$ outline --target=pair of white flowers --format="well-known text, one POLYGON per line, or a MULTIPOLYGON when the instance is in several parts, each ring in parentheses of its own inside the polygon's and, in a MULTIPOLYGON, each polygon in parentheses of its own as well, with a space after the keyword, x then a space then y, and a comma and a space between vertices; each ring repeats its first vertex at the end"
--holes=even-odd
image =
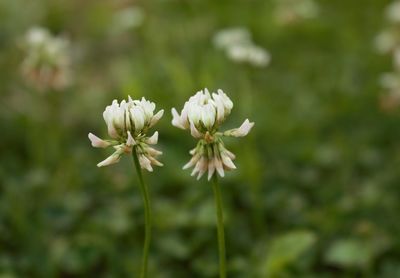
MULTIPOLYGON (((221 90, 212 94, 206 89, 198 92, 186 102, 180 114, 173 107, 172 112, 172 125, 185 130, 189 130, 192 136, 199 140, 196 147, 190 151, 192 158, 183 168, 185 169, 193 167, 192 175, 197 175, 198 180, 207 170, 209 180, 216 171, 222 178, 225 170, 231 170, 236 168, 233 162, 235 158, 234 154, 226 149, 222 140, 222 136, 245 137, 254 125, 247 118, 239 128, 222 132, 218 130, 233 108, 233 104, 229 97, 221 90)), ((103 140, 89 132, 89 137, 93 146, 102 148, 113 146, 116 150, 111 156, 98 164, 99 167, 117 163, 123 154, 132 152, 132 147, 136 150, 141 167, 149 171, 153 170, 152 165, 163 166, 157 159, 161 152, 149 146, 158 143, 158 132, 154 133, 151 137, 147 137, 147 133, 159 120, 163 114, 163 109, 154 115, 155 104, 143 98, 139 100, 132 100, 129 96, 128 101, 123 100, 120 104, 116 99, 111 105, 106 107, 103 116, 108 128, 108 133, 112 140, 103 140)))

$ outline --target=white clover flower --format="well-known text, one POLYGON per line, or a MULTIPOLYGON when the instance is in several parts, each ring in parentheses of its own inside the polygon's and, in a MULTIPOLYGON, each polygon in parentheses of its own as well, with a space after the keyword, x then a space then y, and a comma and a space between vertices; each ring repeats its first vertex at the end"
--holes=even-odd
POLYGON ((198 180, 208 171, 209 181, 216 171, 222 178, 224 175, 224 171, 227 170, 237 169, 233 162, 235 155, 225 148, 222 138, 224 136, 242 137, 247 135, 255 124, 246 119, 244 123, 238 128, 222 132, 219 131, 219 126, 223 123, 230 113, 233 107, 233 103, 227 95, 220 89, 215 93, 210 94, 207 88, 198 92, 186 102, 180 114, 179 114, 175 108, 172 109, 172 125, 185 130, 190 130, 191 135, 199 140, 196 148, 190 151, 192 158, 187 164, 183 166, 183 170, 194 166, 191 176, 197 175, 198 180))
POLYGON ((66 38, 52 36, 48 30, 40 27, 34 27, 29 29, 23 41, 23 46, 26 53, 26 56, 22 64, 22 73, 28 82, 40 89, 62 89, 68 86, 70 82, 70 65, 69 46, 69 42, 66 38))
POLYGON ((141 167, 149 171, 153 171, 152 165, 161 166, 163 165, 155 158, 163 153, 149 146, 157 144, 158 140, 158 131, 148 138, 147 134, 148 130, 156 124, 162 116, 164 111, 162 109, 154 115, 155 104, 145 99, 144 97, 140 100, 133 100, 128 96, 128 101, 122 100, 119 104, 117 100, 113 100, 112 104, 106 107, 103 116, 107 126, 108 133, 112 140, 103 140, 91 133, 88 135, 93 147, 100 148, 105 148, 110 146, 114 147, 115 151, 112 155, 97 165, 99 167, 110 165, 118 162, 123 154, 132 152, 132 148, 135 147, 141 167))

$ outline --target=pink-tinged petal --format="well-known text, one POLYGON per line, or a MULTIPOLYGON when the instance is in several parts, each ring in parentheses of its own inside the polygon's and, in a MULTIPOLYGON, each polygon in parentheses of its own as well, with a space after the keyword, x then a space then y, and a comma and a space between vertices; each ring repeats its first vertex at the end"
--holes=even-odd
POLYGON ((208 163, 207 165, 207 160, 204 156, 200 159, 199 164, 200 162, 199 169, 197 179, 198 180, 202 177, 207 170, 208 166, 207 168, 208 163))
POLYGON ((162 155, 162 152, 150 147, 147 147, 146 150, 146 152, 150 155, 154 157, 157 156, 162 155))
POLYGON ((100 148, 105 148, 111 145, 112 144, 106 141, 101 139, 95 135, 89 132, 88 137, 91 142, 91 144, 93 147, 100 148))
POLYGON ((139 162, 142 169, 146 169, 147 171, 152 172, 153 170, 152 165, 151 167, 151 162, 148 158, 143 155, 139 155, 139 162))
POLYGON ((219 158, 215 157, 214 160, 216 170, 221 177, 224 177, 225 173, 224 172, 222 161, 219 158))
POLYGON ((208 180, 210 180, 213 175, 215 171, 215 165, 213 157, 210 161, 209 159, 208 166, 208 180))

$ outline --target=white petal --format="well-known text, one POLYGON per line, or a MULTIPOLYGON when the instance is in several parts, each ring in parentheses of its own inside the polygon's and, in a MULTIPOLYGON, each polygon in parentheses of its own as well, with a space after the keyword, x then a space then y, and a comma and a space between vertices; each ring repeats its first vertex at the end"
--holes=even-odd
POLYGON ((131 118, 133 121, 135 126, 135 130, 136 132, 140 132, 143 128, 144 127, 145 119, 144 112, 142 108, 138 106, 136 106, 130 109, 131 114, 131 118))
POLYGON ((182 169, 184 169, 184 170, 189 168, 193 166, 198 162, 200 158, 200 154, 198 153, 196 153, 190 160, 189 162, 184 165, 182 169))
POLYGON ((236 167, 231 158, 228 154, 229 153, 223 152, 221 154, 221 158, 223 163, 227 168, 232 169, 236 169, 236 167))
POLYGON ((190 127, 191 135, 195 138, 200 138, 202 137, 202 133, 199 132, 193 123, 193 122, 190 123, 190 127))
POLYGON ((207 170, 207 159, 203 156, 201 159, 198 173, 197 180, 199 180, 204 174, 207 170))
POLYGON ((132 136, 130 131, 127 131, 128 137, 126 143, 127 146, 132 146, 136 145, 136 142, 132 136))
POLYGON ((213 175, 215 171, 215 167, 214 160, 212 157, 212 159, 208 161, 208 180, 210 180, 213 175))
POLYGON ((173 117, 172 121, 172 125, 179 128, 184 129, 186 128, 181 124, 181 118, 176 109, 174 108, 172 108, 171 112, 173 117))
POLYGON ((121 153, 117 151, 116 152, 104 160, 97 164, 97 167, 101 167, 111 165, 116 163, 119 162, 121 155, 121 153))
POLYGON ((158 140, 158 131, 156 131, 153 135, 145 140, 145 143, 150 144, 152 145, 157 144, 158 140))
POLYGON ((111 145, 112 144, 106 141, 101 139, 95 135, 89 132, 88 137, 91 142, 91 144, 93 147, 100 148, 105 148, 111 145))
POLYGON ((154 115, 151 119, 151 121, 149 127, 151 127, 155 125, 161 118, 163 115, 164 111, 163 109, 161 110, 154 115))
POLYGON ((152 168, 150 160, 145 156, 143 155, 139 155, 139 162, 142 169, 146 169, 147 171, 152 172, 153 170, 153 168, 152 168))
POLYGON ((240 127, 236 129, 234 129, 229 132, 228 131, 228 135, 236 137, 243 137, 247 135, 250 131, 254 125, 254 122, 249 122, 249 121, 247 118, 240 127))
POLYGON ((148 154, 154 157, 157 156, 161 155, 162 153, 162 152, 150 147, 148 147, 145 149, 148 154))

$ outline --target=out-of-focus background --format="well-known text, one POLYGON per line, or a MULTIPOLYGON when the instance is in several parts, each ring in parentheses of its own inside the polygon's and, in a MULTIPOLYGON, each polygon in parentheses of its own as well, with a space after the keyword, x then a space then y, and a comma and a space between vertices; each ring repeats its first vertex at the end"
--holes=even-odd
POLYGON ((229 173, 221 182, 225 212, 229 277, 400 277, 400 187, 400 116, 396 92, 396 63, 392 63, 396 36, 376 37, 387 30, 395 34, 400 15, 400 9, 393 6, 388 10, 389 1, 309 0, 242 1, 158 0, 151 1, 97 0, 39 1, 1 0, 0 8, 0 277, 138 277, 143 241, 143 206, 131 157, 125 155, 118 164, 103 169, 95 166, 113 150, 93 149, 87 137, 89 131, 107 139, 106 126, 101 114, 113 99, 146 97, 167 111, 156 127, 160 134, 159 147, 164 153, 161 159, 165 166, 145 175, 150 187, 154 215, 153 239, 150 258, 150 278, 218 277, 218 258, 214 207, 212 189, 205 179, 197 181, 180 168, 191 158, 188 152, 196 143, 189 133, 171 126, 170 108, 181 108, 186 99, 205 86, 211 91, 221 88, 230 96, 235 106, 224 128, 238 127, 246 117, 257 124, 246 138, 226 139, 226 144, 237 156, 237 170, 229 173))

